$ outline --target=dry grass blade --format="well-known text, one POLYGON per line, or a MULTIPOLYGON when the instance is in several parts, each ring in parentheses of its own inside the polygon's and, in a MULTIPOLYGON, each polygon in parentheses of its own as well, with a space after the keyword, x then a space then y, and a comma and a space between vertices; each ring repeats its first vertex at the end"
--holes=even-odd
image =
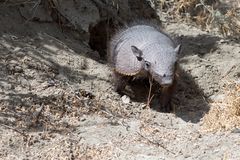
POLYGON ((166 14, 172 17, 174 17, 174 19, 180 19, 188 21, 193 21, 199 26, 203 29, 209 31, 216 29, 224 36, 232 36, 236 37, 240 35, 240 5, 238 1, 239 0, 232 0, 231 3, 227 1, 209 0, 183 0, 175 1, 177 0, 167 2, 162 0, 155 0, 161 5, 157 6, 161 9, 162 12, 166 12, 166 14), (165 8, 163 10, 163 4, 165 8))
POLYGON ((154 95, 151 96, 152 89, 153 83, 153 79, 150 75, 149 80, 149 90, 147 102, 147 106, 150 107, 150 105, 151 101, 154 96, 154 95))
POLYGON ((24 132, 17 129, 4 124, 0 124, 0 125, 5 127, 6 128, 10 129, 20 134, 25 137, 28 137, 28 135, 24 133, 24 132))

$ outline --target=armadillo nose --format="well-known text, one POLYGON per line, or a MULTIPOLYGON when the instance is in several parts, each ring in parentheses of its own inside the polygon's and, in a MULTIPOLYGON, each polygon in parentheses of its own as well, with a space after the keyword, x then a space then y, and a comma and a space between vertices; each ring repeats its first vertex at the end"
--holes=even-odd
POLYGON ((162 88, 163 87, 167 87, 171 86, 173 81, 169 79, 167 80, 163 80, 161 83, 162 88))

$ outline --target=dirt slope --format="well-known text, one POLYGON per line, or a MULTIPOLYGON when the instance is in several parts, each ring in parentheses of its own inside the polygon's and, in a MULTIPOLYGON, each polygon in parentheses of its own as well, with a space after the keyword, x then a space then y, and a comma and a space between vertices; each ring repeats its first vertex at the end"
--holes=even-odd
POLYGON ((227 132, 208 133, 201 129, 201 121, 204 115, 210 108, 209 101, 221 98, 224 93, 221 89, 224 84, 223 78, 239 80, 240 72, 240 46, 238 42, 224 39, 220 36, 204 32, 191 25, 174 23, 166 25, 166 30, 183 44, 183 50, 180 61, 181 71, 177 92, 173 99, 174 113, 161 113, 146 107, 145 100, 138 102, 132 100, 128 102, 122 97, 113 91, 110 69, 104 61, 99 60, 99 55, 88 47, 85 33, 77 33, 67 29, 62 30, 53 20, 36 22, 27 21, 15 6, 11 7, 1 6, 0 11, 0 116, 0 159, 144 159, 199 159, 203 160, 216 159, 240 159, 240 133, 238 128, 227 132))

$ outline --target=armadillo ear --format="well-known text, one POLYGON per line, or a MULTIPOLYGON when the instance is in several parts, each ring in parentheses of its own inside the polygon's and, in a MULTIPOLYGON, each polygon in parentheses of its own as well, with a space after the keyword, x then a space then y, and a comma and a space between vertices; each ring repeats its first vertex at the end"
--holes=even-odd
POLYGON ((180 44, 174 49, 175 53, 180 54, 181 50, 181 44, 180 44))
POLYGON ((142 61, 143 58, 142 57, 143 54, 142 51, 135 46, 131 46, 131 49, 133 53, 137 58, 139 61, 142 61))

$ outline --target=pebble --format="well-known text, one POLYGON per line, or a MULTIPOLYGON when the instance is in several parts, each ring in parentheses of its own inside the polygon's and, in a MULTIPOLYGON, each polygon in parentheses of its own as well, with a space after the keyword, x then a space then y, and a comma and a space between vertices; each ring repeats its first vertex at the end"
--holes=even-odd
POLYGON ((1 87, 6 90, 8 90, 12 89, 12 85, 9 83, 4 81, 0 81, 0 87, 1 87))
POLYGON ((240 133, 240 128, 236 128, 232 130, 231 133, 240 133))
POLYGON ((24 72, 23 71, 23 70, 21 66, 15 66, 15 67, 14 71, 18 73, 24 72))
POLYGON ((15 47, 17 48, 14 48, 13 52, 15 53, 20 51, 22 49, 19 47, 15 47))
POLYGON ((224 99, 225 97, 225 95, 223 94, 219 94, 217 95, 213 95, 209 97, 211 100, 216 101, 220 101, 224 99))
POLYGON ((19 51, 19 52, 16 53, 16 56, 22 58, 26 55, 24 52, 19 51))
POLYGON ((125 104, 131 103, 130 102, 130 98, 127 96, 125 95, 121 97, 122 102, 125 104))
POLYGON ((28 80, 23 77, 19 77, 19 80, 22 86, 25 87, 30 87, 30 85, 28 81, 28 80))

